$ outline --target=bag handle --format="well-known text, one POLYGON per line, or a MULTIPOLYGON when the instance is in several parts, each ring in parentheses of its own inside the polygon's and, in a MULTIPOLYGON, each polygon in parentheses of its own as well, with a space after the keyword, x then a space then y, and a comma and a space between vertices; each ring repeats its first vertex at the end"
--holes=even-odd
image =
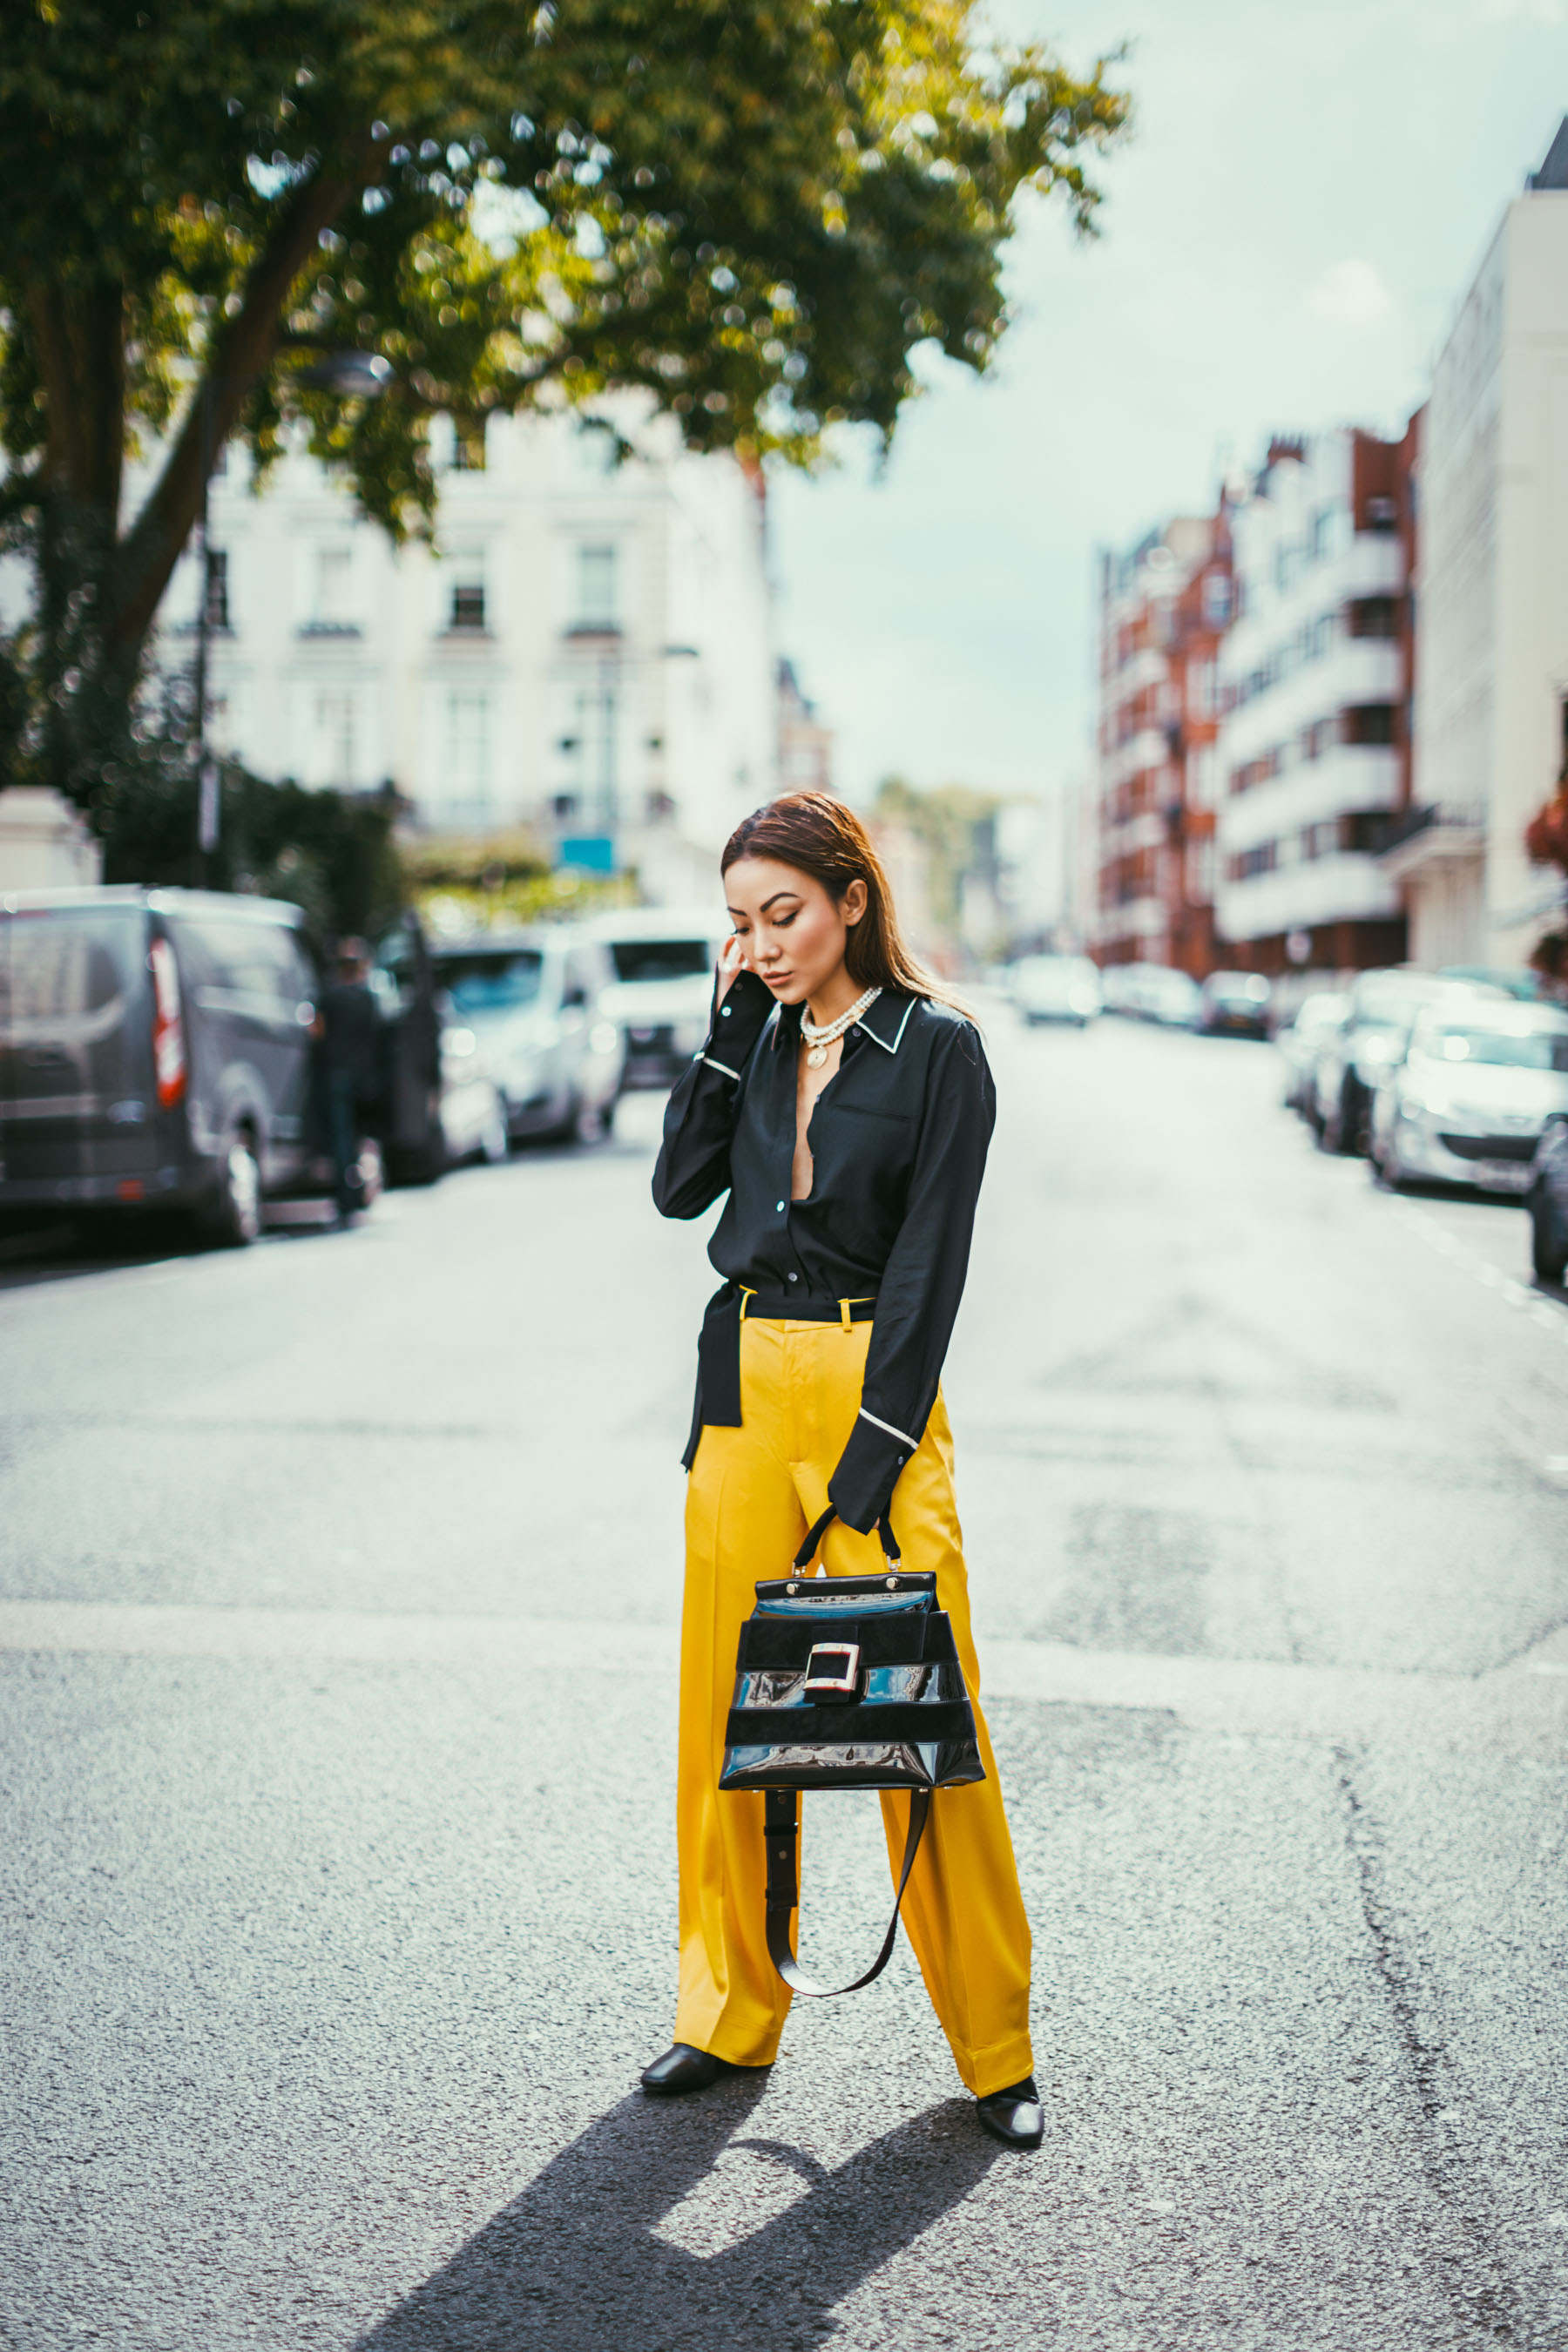
MULTIPOLYGON (((837 1516, 836 1507, 831 1504, 810 1528, 795 1559, 794 1565, 796 1571, 803 1572, 809 1568, 829 1525, 837 1516)), ((878 1519, 877 1529, 887 1563, 896 1572, 901 1567, 901 1558, 890 1521, 890 1512, 885 1510, 878 1519)), ((826 1574, 826 1570, 818 1570, 818 1574, 826 1574)))
POLYGON ((865 1988, 883 1971, 893 1951, 902 1901, 928 1819, 931 1793, 927 1788, 911 1790, 908 1832, 893 1909, 879 1951, 870 1967, 852 1982, 837 1988, 825 1988, 799 1969, 791 1938, 791 1916, 798 1906, 797 1866, 798 1829, 796 1791, 769 1788, 764 1793, 764 1835, 766 1857, 766 1942, 776 1972, 796 1995, 810 1999, 835 1998, 865 1988))

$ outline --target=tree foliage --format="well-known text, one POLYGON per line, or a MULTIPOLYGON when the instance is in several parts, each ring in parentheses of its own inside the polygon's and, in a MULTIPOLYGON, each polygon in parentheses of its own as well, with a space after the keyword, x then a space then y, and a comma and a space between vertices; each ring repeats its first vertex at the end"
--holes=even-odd
POLYGON ((956 784, 920 790, 899 777, 888 777, 879 784, 874 812, 879 820, 903 824, 924 845, 929 857, 929 897, 933 920, 951 938, 956 938, 961 919, 963 879, 991 852, 994 820, 1004 801, 999 795, 956 784))
MULTIPOLYGON (((299 904, 320 938, 375 931, 388 923, 408 898, 408 890, 394 832, 398 805, 393 794, 351 795, 261 780, 230 761, 222 767, 223 824, 218 847, 208 856, 203 879, 206 887, 249 891, 299 904)), ((164 737, 145 745, 134 763, 118 762, 94 809, 103 844, 105 882, 187 886, 195 881, 196 781, 180 738, 164 737)))
POLYGON ((240 436, 265 467, 292 427, 350 480, 364 510, 400 535, 432 513, 429 421, 444 411, 471 433, 490 415, 634 386, 679 419, 689 444, 813 459, 826 425, 858 419, 890 436, 921 343, 983 370, 1006 324, 999 267, 1021 189, 1057 190, 1085 229, 1100 199, 1089 169, 1127 118, 1108 59, 1078 79, 1048 50, 989 40, 970 0, 9 0, 0 58, 0 443, 10 463, 0 524, 40 572, 35 615, 0 667, 0 715, 17 764, 83 797, 223 443, 240 436), (121 517, 126 455, 156 449, 159 467, 138 513, 121 517), (380 398, 334 387, 328 356, 352 351, 384 381, 380 398))

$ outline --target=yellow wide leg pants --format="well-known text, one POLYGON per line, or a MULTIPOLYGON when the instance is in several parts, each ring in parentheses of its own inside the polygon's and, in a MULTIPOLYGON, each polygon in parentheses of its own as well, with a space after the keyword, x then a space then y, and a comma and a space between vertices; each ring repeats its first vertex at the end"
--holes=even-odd
MULTIPOLYGON (((721 1793, 718 1787, 741 1624, 752 1609, 756 1580, 786 1575, 804 1534, 827 1507, 827 1485, 858 1411, 870 1325, 745 1319, 741 1328, 742 1427, 704 1426, 689 1481, 679 1761, 679 1984, 675 2038, 742 2066, 773 2063, 792 1999, 765 1949, 763 1801, 761 1792, 721 1793)), ((948 1612, 974 1713, 985 1780, 938 1791, 902 1910, 905 1926, 964 2084, 981 2098, 1033 2071, 1028 2021, 1030 1941, 993 1751, 983 1717, 952 1478, 952 1439, 940 1394, 921 1444, 901 1473, 892 1501, 893 1525, 906 1569, 936 1572, 938 1604, 948 1612)), ((829 1574, 875 1573, 883 1559, 876 1532, 864 1536, 834 1521, 823 1551, 829 1574)), ((909 1798, 901 1790, 881 1797, 894 1883, 907 1832, 909 1798)))

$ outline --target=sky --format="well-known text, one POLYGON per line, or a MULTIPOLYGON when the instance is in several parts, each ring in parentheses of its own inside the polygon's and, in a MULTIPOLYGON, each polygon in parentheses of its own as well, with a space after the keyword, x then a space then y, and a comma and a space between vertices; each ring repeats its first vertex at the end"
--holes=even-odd
POLYGON ((1076 68, 1124 38, 1137 120, 1132 139, 1101 164, 1102 236, 1079 243, 1061 205, 1026 199, 1005 274, 1013 325, 984 379, 938 358, 884 465, 872 439, 846 434, 827 476, 774 479, 769 514, 781 643, 837 737, 837 784, 858 802, 891 772, 925 787, 953 781, 1009 793, 1051 792, 1086 769, 1090 734, 1094 549, 1130 544, 1173 512, 1205 510, 1226 467, 1258 462, 1270 435, 1354 424, 1396 436, 1426 394, 1431 364, 1501 215, 1568 112, 1568 0, 1068 0, 1069 16, 1029 0, 1005 0, 992 18, 1014 37, 1047 39, 1076 68))

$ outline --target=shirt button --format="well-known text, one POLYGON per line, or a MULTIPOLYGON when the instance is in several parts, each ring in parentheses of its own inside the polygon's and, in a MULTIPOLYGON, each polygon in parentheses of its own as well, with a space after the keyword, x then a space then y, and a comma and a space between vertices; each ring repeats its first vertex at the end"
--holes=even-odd
POLYGON ((792 1284, 797 1280, 797 1275, 793 1271, 786 1273, 786 1281, 792 1284))
POLYGON ((776 1212, 782 1214, 784 1211, 784 1203, 782 1200, 776 1203, 776 1212))
POLYGON ((732 1009, 730 1005, 725 1005, 721 1008, 721 1017, 730 1017, 732 1009))

